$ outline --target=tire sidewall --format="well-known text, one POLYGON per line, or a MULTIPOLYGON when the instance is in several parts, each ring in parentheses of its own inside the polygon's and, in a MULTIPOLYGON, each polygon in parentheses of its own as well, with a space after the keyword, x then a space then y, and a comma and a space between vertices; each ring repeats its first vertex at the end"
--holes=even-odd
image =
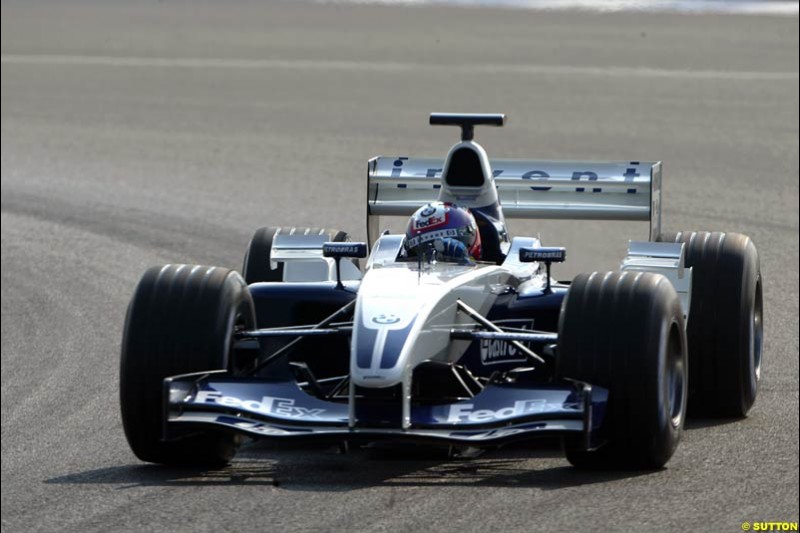
POLYGON ((755 334, 753 320, 757 298, 757 292, 760 288, 761 278, 758 257, 754 252, 754 246, 748 238, 746 250, 743 258, 733 250, 725 250, 727 261, 742 262, 741 284, 739 288, 738 323, 737 363, 740 392, 741 413, 747 413, 752 406, 757 395, 759 378, 755 358, 756 345, 757 339, 755 334))

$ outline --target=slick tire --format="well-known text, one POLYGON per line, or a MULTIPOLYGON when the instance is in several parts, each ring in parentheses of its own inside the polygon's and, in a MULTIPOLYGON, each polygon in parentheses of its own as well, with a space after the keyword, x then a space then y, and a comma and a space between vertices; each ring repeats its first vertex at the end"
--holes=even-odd
POLYGON ((571 464, 580 468, 603 469, 654 469, 662 467, 672 456, 681 438, 687 402, 687 350, 683 316, 678 296, 668 279, 659 274, 636 272, 595 273, 576 276, 563 302, 559 322, 559 338, 555 368, 557 378, 575 380, 608 389, 608 403, 600 435, 605 443, 597 449, 587 450, 571 440, 565 440, 566 457, 571 464))
POLYGON ((247 284, 259 282, 283 282, 283 263, 277 263, 273 265, 271 261, 271 252, 274 237, 278 234, 326 235, 330 242, 346 242, 351 240, 349 234, 343 231, 332 229, 316 228, 262 227, 255 232, 246 251, 242 270, 242 274, 247 284))
POLYGON ((715 417, 744 417, 756 400, 762 364, 763 332, 763 305, 759 255, 751 239, 745 235, 734 233, 684 231, 662 234, 659 241, 685 243, 685 266, 692 267, 692 293, 687 329, 689 353, 690 388, 689 411, 692 415, 715 417))
POLYGON ((256 324, 253 303, 243 279, 235 271, 222 268, 190 265, 168 265, 147 270, 136 288, 127 312, 122 343, 120 374, 120 395, 122 422, 129 445, 136 456, 143 461, 162 464, 216 466, 225 464, 233 458, 241 439, 228 433, 205 431, 175 441, 163 441, 164 412, 163 381, 165 377, 201 371, 229 369, 233 366, 233 334, 236 329, 251 329, 256 324))

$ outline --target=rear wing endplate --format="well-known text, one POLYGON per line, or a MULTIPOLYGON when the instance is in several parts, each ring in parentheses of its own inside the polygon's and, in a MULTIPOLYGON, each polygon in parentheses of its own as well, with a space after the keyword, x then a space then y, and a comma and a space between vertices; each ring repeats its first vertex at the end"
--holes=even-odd
MULTIPOLYGON (((507 160, 491 160, 490 165, 505 218, 650 221, 650 240, 655 240, 660 233, 661 223, 661 163, 633 161, 625 162, 574 162, 507 160)), ((444 160, 436 159, 379 156, 368 161, 368 176, 367 229, 370 243, 374 243, 380 233, 380 216, 410 216, 419 207, 438 198, 442 186, 441 179, 444 160)))

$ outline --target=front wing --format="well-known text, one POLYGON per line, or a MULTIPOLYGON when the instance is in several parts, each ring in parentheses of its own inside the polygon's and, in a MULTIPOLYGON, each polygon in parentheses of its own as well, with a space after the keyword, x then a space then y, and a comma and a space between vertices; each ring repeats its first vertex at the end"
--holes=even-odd
POLYGON ((574 436, 589 450, 603 444, 599 433, 606 408, 608 390, 581 383, 564 382, 559 384, 533 387, 515 383, 490 384, 474 397, 451 403, 432 405, 411 405, 411 427, 401 429, 399 400, 395 406, 389 402, 357 397, 352 401, 327 401, 307 394, 292 380, 229 377, 224 371, 171 377, 164 380, 164 439, 171 440, 197 429, 213 429, 240 432, 256 438, 338 440, 406 440, 453 445, 487 446, 542 436, 574 436))

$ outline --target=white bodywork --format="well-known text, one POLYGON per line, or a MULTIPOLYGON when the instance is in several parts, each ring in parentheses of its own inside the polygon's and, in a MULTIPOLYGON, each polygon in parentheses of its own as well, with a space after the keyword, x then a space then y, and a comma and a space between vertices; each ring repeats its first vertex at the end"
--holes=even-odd
MULTIPOLYGON (((498 192, 496 187, 490 184, 494 180, 488 180, 489 186, 475 187, 454 186, 442 178, 442 186, 436 199, 443 202, 450 202, 469 207, 476 207, 498 204, 498 192)), ((482 146, 473 141, 463 141, 454 145, 448 153, 441 176, 447 176, 450 171, 452 156, 456 151, 465 149, 474 151, 478 156, 481 166, 481 173, 485 176, 493 176, 493 171, 486 153, 482 146)), ((396 160, 392 162, 393 166, 396 160)))
POLYGON ((400 383, 409 372, 420 363, 427 360, 456 361, 468 347, 469 341, 450 341, 450 330, 457 324, 471 324, 472 320, 457 311, 456 301, 460 300, 483 313, 487 313, 496 299, 491 287, 506 286, 512 276, 507 269, 497 266, 463 266, 441 263, 420 271, 414 263, 404 263, 390 268, 373 269, 366 274, 360 286, 354 320, 351 354, 351 379, 357 385, 365 387, 386 387, 400 383))
POLYGON ((521 263, 518 259, 520 247, 540 247, 539 240, 530 238, 514 238, 508 258, 502 266, 485 264, 466 266, 440 262, 433 265, 423 264, 421 268, 416 262, 395 262, 404 236, 386 235, 378 240, 367 263, 366 272, 359 288, 355 312, 351 356, 352 382, 362 387, 387 387, 402 382, 414 367, 425 360, 456 361, 468 346, 468 341, 450 341, 450 329, 459 324, 473 324, 472 320, 457 311, 456 301, 460 300, 481 313, 488 312, 499 294, 522 283, 540 288, 546 286, 546 277, 538 263, 521 263))
POLYGON ((688 321, 691 298, 692 276, 692 268, 684 266, 685 245, 681 243, 649 242, 630 241, 627 256, 623 261, 620 268, 621 271, 632 271, 651 272, 664 275, 671 283, 678 294, 683 311, 684 319, 688 321))

